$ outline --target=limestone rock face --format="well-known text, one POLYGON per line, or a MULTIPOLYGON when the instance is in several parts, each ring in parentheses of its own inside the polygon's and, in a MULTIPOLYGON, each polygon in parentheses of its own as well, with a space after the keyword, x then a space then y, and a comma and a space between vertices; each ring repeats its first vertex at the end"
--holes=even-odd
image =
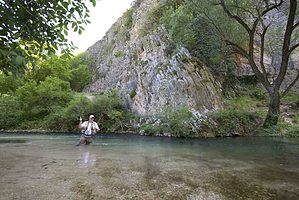
POLYGON ((203 113, 213 110, 216 110, 222 107, 221 88, 220 84, 215 80, 207 68, 199 61, 193 58, 186 48, 177 46, 172 42, 164 28, 160 27, 157 31, 148 34, 144 36, 141 35, 146 14, 146 8, 155 6, 156 0, 148 0, 146 1, 140 1, 128 11, 113 25, 104 38, 88 49, 88 52, 94 62, 90 67, 93 73, 93 81, 89 86, 85 88, 85 92, 101 92, 115 89, 126 99, 127 107, 136 113, 143 115, 153 115, 158 113, 167 106, 187 105, 192 111, 203 113))

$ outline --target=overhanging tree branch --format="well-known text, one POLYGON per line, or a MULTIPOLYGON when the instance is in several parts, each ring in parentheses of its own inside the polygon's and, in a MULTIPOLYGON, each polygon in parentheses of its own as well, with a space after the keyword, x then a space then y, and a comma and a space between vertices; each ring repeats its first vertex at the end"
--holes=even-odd
POLYGON ((260 65, 262 70, 265 77, 268 76, 265 74, 267 74, 264 63, 264 59, 265 45, 265 36, 268 29, 270 25, 270 24, 268 25, 263 28, 263 33, 262 31, 260 38, 261 36, 261 40, 260 55, 260 65))
MULTIPOLYGON (((282 0, 273 0, 249 1, 256 4, 250 9, 257 9, 252 12, 257 14, 251 18, 247 19, 241 18, 242 14, 238 15, 238 12, 233 11, 229 8, 234 8, 232 4, 238 0, 227 1, 223 0, 218 0, 219 4, 230 19, 234 20, 238 24, 242 26, 247 31, 249 38, 248 48, 246 48, 246 53, 241 50, 237 45, 226 43, 235 48, 233 49, 246 58, 247 58, 250 65, 259 82, 263 85, 268 92, 269 100, 267 115, 263 126, 268 127, 273 125, 277 125, 280 112, 280 89, 282 82, 285 78, 291 52, 295 50, 299 45, 299 44, 291 45, 292 34, 295 28, 299 27, 299 22, 295 20, 298 0, 290 0, 286 1, 282 0), (265 67, 264 58, 266 42, 266 34, 268 27, 264 25, 268 21, 266 18, 270 13, 277 14, 284 12, 288 8, 287 21, 281 24, 283 37, 281 52, 281 63, 279 68, 275 68, 279 74, 273 78, 273 84, 269 82, 265 67), (260 56, 259 64, 257 64, 256 54, 257 49, 254 47, 257 41, 256 38, 259 33, 260 37, 261 49, 258 56, 260 56), (262 28, 260 33, 260 28, 262 28)), ((282 94, 285 95, 296 82, 299 78, 299 72, 296 77, 282 94)), ((247 5, 243 5, 248 9, 247 5)))
POLYGON ((213 19, 211 19, 211 17, 205 12, 203 12, 203 13, 206 18, 213 26, 218 32, 222 38, 224 36, 223 31, 219 28, 217 24, 216 25, 213 19))
POLYGON ((247 9, 246 9, 243 7, 237 5, 233 5, 235 6, 231 6, 239 10, 243 11, 243 13, 248 13, 253 17, 255 17, 255 14, 251 11, 247 9))
MULTIPOLYGON (((249 39, 248 52, 238 45, 230 41, 224 41, 230 46, 234 47, 235 51, 246 58, 251 66, 253 71, 259 80, 264 86, 267 90, 270 86, 270 84, 267 78, 265 67, 260 67, 262 68, 262 72, 261 72, 254 59, 254 53, 255 33, 259 23, 262 19, 261 14, 259 13, 256 19, 255 19, 251 29, 249 26, 245 21, 238 16, 237 15, 233 15, 227 7, 224 1, 225 0, 221 0, 220 3, 223 9, 229 17, 237 22, 245 28, 249 36, 249 39)), ((265 33, 263 34, 266 34, 266 30, 265 33)))
POLYGON ((266 74, 264 74, 259 70, 257 65, 256 64, 253 59, 251 59, 250 55, 245 49, 240 46, 239 45, 227 40, 225 40, 226 44, 233 47, 233 52, 241 55, 245 57, 248 61, 253 70, 257 77, 263 85, 267 88, 270 86, 269 82, 266 77, 266 74))
POLYGON ((248 59, 249 59, 249 55, 246 50, 239 45, 228 40, 224 40, 226 44, 232 47, 233 47, 234 51, 235 52, 243 56, 248 59))
POLYGON ((262 17, 263 16, 269 12, 274 9, 276 9, 282 5, 283 1, 284 0, 280 0, 279 3, 274 3, 270 5, 272 6, 269 5, 266 10, 265 9, 262 13, 262 17))
POLYGON ((297 72, 297 76, 296 77, 287 88, 281 95, 281 97, 284 97, 295 84, 298 80, 299 78, 299 69, 297 72))
POLYGON ((299 47, 299 41, 298 43, 291 47, 289 51, 289 55, 297 48, 299 47))
POLYGON ((237 15, 233 15, 228 9, 224 1, 225 0, 221 0, 220 3, 220 4, 227 15, 231 18, 236 20, 239 24, 245 28, 248 33, 248 35, 251 31, 250 27, 245 23, 245 21, 238 16, 237 15))
POLYGON ((293 30, 299 26, 299 20, 295 25, 294 23, 293 30))

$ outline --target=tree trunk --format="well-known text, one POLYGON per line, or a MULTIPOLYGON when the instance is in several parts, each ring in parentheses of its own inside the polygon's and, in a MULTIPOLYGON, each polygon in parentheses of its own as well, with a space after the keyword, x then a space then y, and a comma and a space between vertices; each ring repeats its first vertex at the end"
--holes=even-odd
POLYGON ((277 125, 280 113, 280 96, 279 91, 272 91, 274 92, 269 92, 269 101, 268 112, 266 118, 264 122, 263 127, 268 128, 266 127, 270 127, 274 125, 277 125))

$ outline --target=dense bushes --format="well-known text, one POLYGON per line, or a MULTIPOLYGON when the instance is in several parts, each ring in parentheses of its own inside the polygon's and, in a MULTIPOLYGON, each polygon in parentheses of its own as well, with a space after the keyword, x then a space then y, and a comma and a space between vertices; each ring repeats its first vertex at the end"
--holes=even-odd
POLYGON ((2 95, 14 92, 22 83, 23 82, 19 77, 12 75, 1 74, 1 71, 0 74, 0 96, 2 96, 2 95))
POLYGON ((255 130, 259 125, 261 123, 261 119, 257 114, 249 112, 236 110, 234 109, 230 109, 228 110, 224 110, 216 113, 210 114, 209 119, 210 120, 205 121, 203 125, 205 127, 202 129, 210 129, 210 131, 213 131, 216 137, 231 136, 236 136, 253 135, 255 130))
POLYGON ((77 126, 78 124, 78 120, 80 116, 87 121, 89 114, 94 114, 96 118, 96 121, 100 123, 100 126, 103 132, 127 131, 128 127, 128 121, 134 117, 130 114, 129 114, 127 110, 123 108, 123 103, 122 99, 118 96, 116 92, 109 92, 109 93, 93 95, 79 94, 74 95, 73 98, 66 107, 57 112, 55 112, 48 116, 44 122, 45 126, 53 130, 72 131, 78 130, 77 126))
POLYGON ((0 98, 0 105, 1 109, 0 116, 0 129, 41 129, 57 131, 78 131, 78 120, 80 116, 86 120, 91 113, 95 115, 96 121, 100 123, 100 126, 103 132, 111 132, 124 131, 128 130, 129 124, 129 120, 133 119, 133 115, 123 108, 123 102, 116 92, 111 92, 103 94, 92 95, 71 93, 68 88, 63 89, 63 80, 57 81, 54 86, 53 81, 58 78, 47 78, 46 81, 39 85, 35 83, 28 83, 18 89, 15 96, 4 96, 0 98))
POLYGON ((88 65, 92 63, 86 54, 81 54, 71 59, 64 57, 54 56, 47 60, 40 61, 37 68, 30 73, 29 78, 32 79, 38 83, 45 80, 49 76, 58 78, 65 81, 69 82, 72 90, 80 92, 85 86, 91 82, 91 73, 89 72, 88 65))
POLYGON ((184 0, 161 0, 156 6, 151 9, 150 8, 146 14, 146 20, 144 21, 142 26, 139 30, 139 36, 143 37, 144 36, 148 34, 157 28, 160 24, 159 25, 160 19, 164 16, 165 16, 169 9, 174 9, 178 6, 183 4, 184 2, 184 0))
POLYGON ((123 100, 119 97, 115 91, 103 94, 90 94, 76 93, 81 91, 91 80, 91 75, 87 66, 92 63, 84 53, 71 59, 64 57, 53 56, 47 60, 42 60, 26 74, 18 77, 17 75, 7 75, 0 73, 0 83, 4 83, 0 87, 0 129, 30 129, 61 131, 74 131, 78 130, 78 120, 80 115, 86 120, 91 112, 96 116, 96 120, 101 124, 101 128, 104 132, 127 131, 129 127, 128 121, 135 117, 123 107, 123 100))
POLYGON ((123 108, 123 100, 119 97, 115 91, 109 93, 93 95, 76 93, 73 91, 81 91, 85 85, 90 82, 91 76, 86 64, 82 64, 83 57, 81 57, 71 60, 54 56, 50 60, 42 62, 37 70, 30 73, 20 81, 15 82, 12 76, 1 74, 0 81, 4 82, 9 80, 8 84, 2 85, 0 100, 0 129, 30 129, 61 131, 78 131, 78 120, 81 115, 85 120, 91 112, 94 114, 98 122, 100 122, 102 131, 106 132, 125 131, 128 129, 128 122, 133 116, 128 111, 123 108), (9 84, 11 82, 15 84, 9 84))
POLYGON ((54 77, 47 77, 46 80, 38 84, 33 81, 27 83, 23 86, 17 89, 15 94, 20 104, 20 108, 22 111, 22 117, 27 120, 34 120, 45 117, 56 110, 58 110, 67 105, 71 98, 71 90, 68 82, 59 79, 54 77))
POLYGON ((228 55, 229 49, 223 39, 225 38, 245 45, 247 41, 243 29, 238 25, 236 25, 229 20, 223 11, 220 6, 216 6, 213 1, 207 0, 200 1, 184 0, 162 0, 154 7, 148 11, 146 19, 143 24, 144 27, 141 27, 139 35, 142 36, 146 35, 154 31, 160 26, 164 26, 173 40, 177 45, 181 45, 185 47, 190 51, 192 55, 200 59, 207 66, 211 68, 214 75, 220 76, 231 72, 234 64, 230 57, 228 55), (232 36, 234 38, 228 38, 232 36))
POLYGON ((256 130, 262 122, 262 113, 257 112, 256 108, 258 103, 261 103, 254 98, 248 96, 242 96, 233 98, 226 99, 224 103, 224 109, 216 112, 209 113, 207 120, 204 121, 202 125, 202 132, 212 132, 216 137, 231 136, 235 136, 254 135, 256 130))
POLYGON ((9 123, 10 119, 7 118, 6 126, 2 127, 7 129, 11 128, 34 129, 43 127, 42 123, 44 119, 49 115, 58 111, 65 107, 71 99, 71 90, 68 82, 59 79, 54 77, 47 77, 45 81, 43 81, 38 84, 36 82, 32 81, 26 83, 22 86, 18 88, 14 94, 7 95, 2 99, 9 99, 9 98, 14 100, 14 105, 11 101, 6 101, 6 103, 10 103, 9 110, 1 110, 1 115, 8 116, 13 115, 15 119, 14 118, 14 123, 9 123))
POLYGON ((143 132, 147 135, 164 135, 178 137, 195 137, 197 133, 196 134, 196 130, 193 129, 193 121, 192 114, 188 109, 188 108, 184 106, 180 106, 175 108, 173 107, 169 107, 165 109, 157 116, 153 118, 148 120, 148 123, 144 123, 141 127, 141 132, 143 132))
POLYGON ((16 98, 17 97, 5 95, 4 96, 0 96, 0 129, 15 128, 17 127, 17 125, 20 120, 20 116, 21 112, 19 108, 19 103, 16 98))

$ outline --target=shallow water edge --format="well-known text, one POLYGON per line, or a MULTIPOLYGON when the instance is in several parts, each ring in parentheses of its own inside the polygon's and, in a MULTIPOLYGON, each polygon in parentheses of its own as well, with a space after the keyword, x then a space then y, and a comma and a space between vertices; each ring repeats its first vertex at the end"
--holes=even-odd
POLYGON ((90 146, 74 147, 81 134, 9 134, 0 134, 0 141, 11 141, 0 143, 0 191, 1 199, 34 199, 72 199, 76 200, 91 199, 186 199, 190 200, 205 199, 286 199, 295 200, 299 195, 299 162, 298 158, 299 148, 299 140, 286 138, 222 138, 200 139, 184 139, 130 135, 102 134, 98 136, 90 146))

